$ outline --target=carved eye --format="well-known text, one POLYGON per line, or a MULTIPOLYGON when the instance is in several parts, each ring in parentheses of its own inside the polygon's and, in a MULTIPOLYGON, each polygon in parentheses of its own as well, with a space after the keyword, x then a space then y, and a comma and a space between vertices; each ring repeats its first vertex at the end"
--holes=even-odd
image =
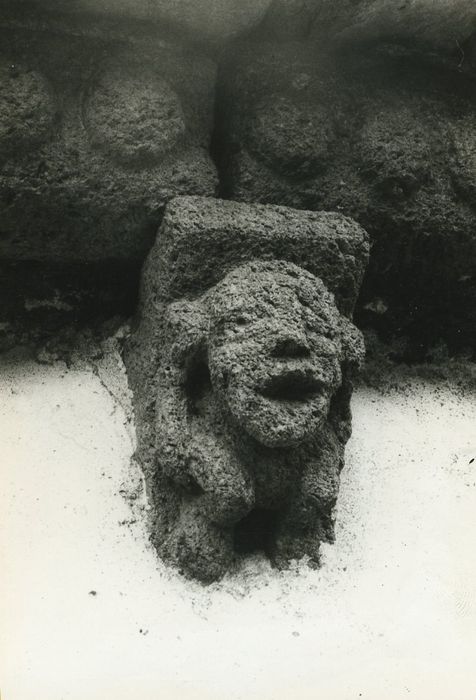
POLYGON ((36 146, 46 140, 53 126, 56 112, 54 101, 50 87, 46 79, 38 71, 31 70, 12 61, 1 59, 0 64, 0 150, 5 151, 15 151, 19 148, 36 146))
POLYGON ((225 322, 224 327, 228 332, 235 333, 246 327, 249 323, 249 318, 245 315, 238 313, 227 318, 225 322))
POLYGON ((92 143, 120 163, 142 167, 146 167, 159 161, 167 152, 171 150, 184 135, 186 130, 183 112, 179 97, 165 80, 155 75, 149 75, 133 70, 125 71, 116 67, 103 72, 96 81, 85 101, 83 108, 83 119, 92 143))
POLYGON ((215 328, 218 333, 223 333, 227 335, 232 335, 239 332, 243 329, 247 327, 251 320, 248 314, 240 312, 231 312, 227 317, 217 320, 215 324, 215 328))
POLYGON ((241 315, 239 316, 238 316, 234 319, 234 323, 239 326, 244 326, 248 324, 248 319, 241 315))

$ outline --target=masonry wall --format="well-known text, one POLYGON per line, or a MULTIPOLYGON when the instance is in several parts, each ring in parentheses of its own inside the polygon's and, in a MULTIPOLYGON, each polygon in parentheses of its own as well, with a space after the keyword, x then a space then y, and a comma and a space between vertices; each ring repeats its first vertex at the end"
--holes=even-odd
POLYGON ((376 331, 381 339, 400 343, 397 354, 403 359, 424 358, 432 347, 444 343, 451 352, 469 353, 476 343, 476 268, 475 9, 472 1, 430 2, 415 0, 399 5, 379 0, 354 3, 301 0, 138 2, 36 0, 4 3, 0 12, 0 273, 1 342, 8 345, 12 324, 20 322, 50 328, 135 312, 140 269, 160 225, 165 204, 176 195, 201 195, 283 205, 312 211, 333 210, 353 217, 369 231, 374 245, 356 317, 361 326, 376 331))

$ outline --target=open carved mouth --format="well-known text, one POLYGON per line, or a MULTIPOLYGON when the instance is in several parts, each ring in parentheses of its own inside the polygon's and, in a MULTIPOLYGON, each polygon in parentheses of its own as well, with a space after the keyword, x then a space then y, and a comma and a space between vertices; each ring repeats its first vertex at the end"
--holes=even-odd
POLYGON ((270 378, 264 385, 260 392, 265 398, 281 401, 306 401, 315 397, 320 393, 322 386, 321 382, 305 372, 299 371, 289 371, 270 378))

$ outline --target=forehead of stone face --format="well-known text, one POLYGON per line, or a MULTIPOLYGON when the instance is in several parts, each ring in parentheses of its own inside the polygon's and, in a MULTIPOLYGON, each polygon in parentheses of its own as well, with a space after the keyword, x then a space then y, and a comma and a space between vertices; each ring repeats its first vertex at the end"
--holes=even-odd
POLYGON ((212 324, 227 320, 238 325, 261 321, 304 322, 307 330, 314 331, 331 338, 335 337, 339 324, 339 313, 335 305, 333 296, 326 288, 322 281, 307 271, 291 263, 283 261, 265 262, 260 261, 243 265, 233 270, 211 290, 206 294, 204 300, 209 312, 212 324))

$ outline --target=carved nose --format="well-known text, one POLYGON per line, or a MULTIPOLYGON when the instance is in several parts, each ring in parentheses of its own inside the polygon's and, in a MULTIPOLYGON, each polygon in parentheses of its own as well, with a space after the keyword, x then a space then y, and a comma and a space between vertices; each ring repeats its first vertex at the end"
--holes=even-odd
POLYGON ((310 353, 308 345, 304 338, 294 337, 282 337, 276 342, 273 354, 274 356, 282 358, 291 358, 308 357, 310 353))

